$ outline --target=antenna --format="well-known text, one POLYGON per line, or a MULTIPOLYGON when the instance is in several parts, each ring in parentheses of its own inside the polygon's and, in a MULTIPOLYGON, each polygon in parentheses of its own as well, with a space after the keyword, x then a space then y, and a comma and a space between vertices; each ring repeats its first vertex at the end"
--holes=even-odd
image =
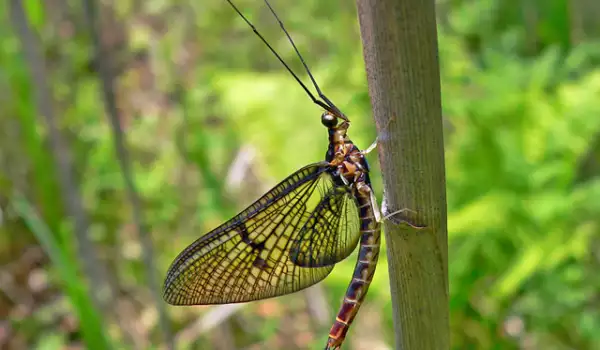
POLYGON ((276 19, 299 57, 320 97, 326 102, 324 102, 318 99, 313 95, 307 87, 293 71, 283 59, 259 32, 256 28, 242 13, 233 3, 231 0, 226 0, 236 12, 248 25, 259 38, 277 58, 280 62, 301 86, 314 103, 318 105, 334 115, 346 121, 350 121, 348 119, 322 92, 311 73, 309 68, 296 46, 290 35, 268 1, 269 0, 264 0, 269 9, 276 19))

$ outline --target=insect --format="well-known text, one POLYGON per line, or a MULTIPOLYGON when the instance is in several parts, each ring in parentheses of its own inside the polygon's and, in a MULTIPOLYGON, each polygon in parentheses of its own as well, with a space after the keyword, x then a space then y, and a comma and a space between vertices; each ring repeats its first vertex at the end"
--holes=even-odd
POLYGON ((266 4, 278 22, 305 68, 319 96, 315 97, 281 57, 231 1, 227 0, 232 7, 292 75, 313 101, 325 110, 320 121, 328 129, 329 144, 324 161, 305 166, 288 177, 239 214, 195 241, 178 255, 168 270, 164 285, 164 300, 173 305, 202 305, 246 302, 284 295, 306 288, 324 279, 332 270, 334 265, 347 257, 359 246, 358 258, 353 275, 332 328, 325 349, 339 349, 372 281, 380 249, 380 215, 369 179, 369 166, 364 155, 374 148, 375 144, 364 151, 359 150, 346 134, 351 122, 321 91, 290 35, 267 0, 266 4))

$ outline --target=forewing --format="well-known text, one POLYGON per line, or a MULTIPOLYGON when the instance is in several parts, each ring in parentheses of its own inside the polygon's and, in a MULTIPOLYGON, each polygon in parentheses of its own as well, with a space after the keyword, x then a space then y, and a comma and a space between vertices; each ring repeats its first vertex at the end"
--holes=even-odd
POLYGON ((360 222, 357 202, 348 186, 333 186, 324 196, 322 200, 317 206, 295 240, 290 250, 290 257, 294 264, 304 267, 320 267, 333 265, 349 256, 354 250, 360 238, 360 222))
POLYGON ((175 260, 168 271, 164 286, 164 299, 171 304, 182 305, 215 304, 245 302, 291 293, 312 285, 326 277, 334 267, 306 268, 296 265, 290 260, 289 253, 290 247, 297 237, 303 226, 309 219, 325 193, 333 186, 328 163, 324 162, 307 166, 297 171, 235 217, 202 237, 185 249, 175 260))

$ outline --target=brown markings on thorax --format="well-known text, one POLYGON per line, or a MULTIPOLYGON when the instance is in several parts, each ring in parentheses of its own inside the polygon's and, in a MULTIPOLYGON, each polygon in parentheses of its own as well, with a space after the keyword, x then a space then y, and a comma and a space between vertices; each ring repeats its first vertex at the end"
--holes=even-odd
POLYGON ((344 121, 335 127, 330 128, 329 137, 330 144, 333 146, 333 158, 330 162, 330 164, 338 169, 340 175, 344 177, 349 183, 357 183, 364 179, 367 171, 363 165, 364 161, 364 155, 352 142, 347 135, 347 131, 350 125, 349 122, 344 121))

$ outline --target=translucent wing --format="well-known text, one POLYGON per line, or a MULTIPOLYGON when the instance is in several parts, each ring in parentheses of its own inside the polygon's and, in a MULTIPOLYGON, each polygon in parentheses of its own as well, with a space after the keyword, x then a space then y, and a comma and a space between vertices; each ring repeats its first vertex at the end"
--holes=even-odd
POLYGON ((202 237, 185 249, 175 260, 168 271, 164 287, 164 299, 171 304, 184 305, 235 303, 256 300, 291 293, 315 284, 327 276, 334 266, 307 268, 299 266, 290 260, 289 251, 307 221, 312 217, 313 212, 321 207, 320 203, 324 195, 331 192, 335 185, 328 171, 330 167, 327 161, 306 166, 294 173, 238 215, 202 237))
POLYGON ((297 265, 305 267, 320 267, 332 265, 344 259, 350 255, 358 243, 360 235, 360 222, 357 201, 347 186, 333 186, 315 209, 292 245, 290 251, 290 258, 297 265))

